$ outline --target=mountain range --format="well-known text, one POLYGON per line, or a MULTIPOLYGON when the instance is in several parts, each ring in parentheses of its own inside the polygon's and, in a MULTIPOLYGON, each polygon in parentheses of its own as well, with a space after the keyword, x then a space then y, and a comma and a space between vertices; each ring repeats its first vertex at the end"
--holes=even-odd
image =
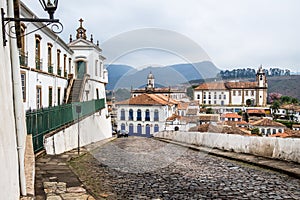
POLYGON ((110 90, 114 90, 118 88, 139 88, 143 86, 147 83, 147 77, 150 72, 154 75, 156 85, 167 87, 176 85, 198 79, 203 79, 216 77, 220 70, 210 61, 205 61, 201 62, 188 64, 179 64, 161 67, 155 67, 149 66, 140 70, 138 70, 133 67, 126 65, 116 64, 112 64, 105 66, 108 71, 108 78, 109 82, 105 89, 110 90))

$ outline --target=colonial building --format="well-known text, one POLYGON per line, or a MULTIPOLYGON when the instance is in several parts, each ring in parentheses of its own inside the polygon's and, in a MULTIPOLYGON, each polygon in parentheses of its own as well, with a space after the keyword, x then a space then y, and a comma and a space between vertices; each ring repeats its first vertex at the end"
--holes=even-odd
POLYGON ((200 85, 194 89, 194 99, 199 101, 199 105, 222 106, 242 106, 246 105, 259 106, 266 106, 267 102, 267 86, 268 88, 266 76, 261 66, 257 71, 256 78, 256 82, 237 82, 239 81, 231 82, 216 82, 204 83, 200 85))
POLYGON ((128 100, 116 103, 117 111, 118 130, 125 130, 129 132, 129 135, 133 135, 149 137, 155 132, 161 131, 165 129, 166 123, 167 118, 171 116, 176 112, 178 102, 164 95, 160 94, 142 94, 135 97, 132 97, 128 100))
POLYGON ((252 123, 252 126, 259 129, 259 133, 263 135, 261 136, 266 136, 273 135, 279 133, 284 133, 286 126, 278 122, 276 122, 272 120, 267 118, 264 118, 260 120, 252 123))
POLYGON ((145 88, 139 89, 131 90, 131 97, 135 97, 142 94, 146 93, 149 94, 161 94, 169 97, 175 100, 188 101, 188 98, 186 94, 186 90, 181 89, 177 88, 170 88, 172 87, 166 88, 156 88, 155 85, 155 78, 151 71, 147 77, 147 83, 145 88))

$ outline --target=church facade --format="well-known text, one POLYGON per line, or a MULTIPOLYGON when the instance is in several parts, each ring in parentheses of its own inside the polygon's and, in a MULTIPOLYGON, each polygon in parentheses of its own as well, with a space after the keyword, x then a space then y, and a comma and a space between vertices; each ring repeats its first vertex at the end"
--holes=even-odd
POLYGON ((139 89, 131 90, 131 97, 136 97, 142 94, 158 94, 163 95, 178 101, 188 101, 188 98, 186 94, 186 90, 180 89, 179 88, 177 89, 169 87, 159 88, 155 87, 155 79, 154 75, 150 72, 147 77, 147 83, 145 88, 139 89))
POLYGON ((240 82, 236 81, 232 82, 212 82, 200 84, 199 86, 194 89, 194 100, 198 100, 200 105, 217 106, 258 106, 262 107, 267 105, 267 89, 268 87, 266 75, 261 67, 257 70, 256 78, 256 82, 240 82))

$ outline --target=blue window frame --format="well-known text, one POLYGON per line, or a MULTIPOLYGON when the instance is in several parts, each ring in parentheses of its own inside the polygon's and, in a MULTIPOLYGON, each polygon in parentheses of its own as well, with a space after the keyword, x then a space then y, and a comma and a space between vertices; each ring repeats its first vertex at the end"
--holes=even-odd
POLYGON ((140 109, 138 109, 137 112, 137 121, 142 121, 142 116, 141 115, 142 113, 140 109))

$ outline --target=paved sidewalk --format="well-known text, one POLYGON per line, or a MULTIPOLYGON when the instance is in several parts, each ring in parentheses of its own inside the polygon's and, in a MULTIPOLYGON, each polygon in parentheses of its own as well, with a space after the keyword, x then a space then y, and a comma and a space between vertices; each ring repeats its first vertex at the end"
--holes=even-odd
POLYGON ((80 155, 78 155, 77 149, 72 150, 68 152, 58 155, 45 155, 41 157, 36 160, 35 171, 36 175, 35 178, 35 196, 36 200, 94 200, 95 198, 87 191, 82 183, 77 176, 67 164, 69 160, 76 158, 85 154, 89 151, 91 151, 95 148, 100 146, 116 138, 110 138, 85 146, 87 147, 80 148, 80 155))
POLYGON ((229 159, 243 162, 265 168, 284 173, 293 177, 298 178, 300 179, 300 164, 294 163, 296 162, 291 162, 280 160, 263 157, 247 154, 238 153, 226 151, 223 151, 218 149, 214 149, 206 147, 193 145, 179 142, 166 139, 162 138, 155 138, 157 137, 153 138, 161 141, 178 145, 189 148, 190 149, 207 153, 211 155, 219 156, 225 158, 229 159))

